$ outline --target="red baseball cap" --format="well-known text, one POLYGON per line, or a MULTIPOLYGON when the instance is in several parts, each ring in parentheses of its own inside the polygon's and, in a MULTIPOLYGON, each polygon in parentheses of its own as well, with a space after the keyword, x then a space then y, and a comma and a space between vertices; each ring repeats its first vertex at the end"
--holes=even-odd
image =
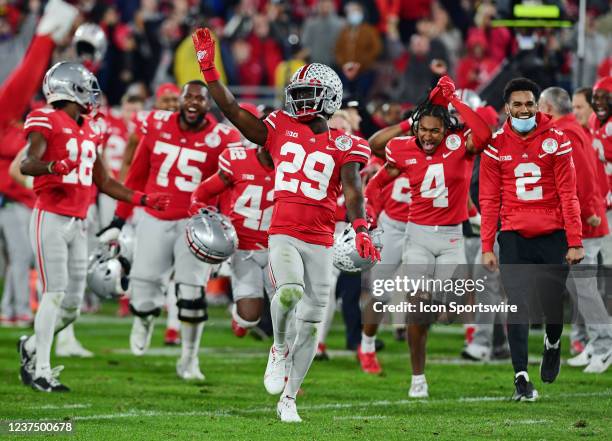
POLYGON ((160 98, 159 97, 168 93, 177 94, 175 95, 180 95, 181 92, 178 86, 173 83, 162 83, 157 89, 155 95, 156 99, 160 98))
POLYGON ((605 90, 609 92, 612 92, 612 76, 606 76, 597 81, 593 87, 593 91, 595 91, 601 89, 605 90))

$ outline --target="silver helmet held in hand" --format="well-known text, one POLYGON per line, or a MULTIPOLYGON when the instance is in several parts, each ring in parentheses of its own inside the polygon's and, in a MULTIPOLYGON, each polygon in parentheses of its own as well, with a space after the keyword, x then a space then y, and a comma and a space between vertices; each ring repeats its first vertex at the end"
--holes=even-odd
MULTIPOLYGON (((341 234, 335 238, 333 248, 333 265, 341 271, 352 273, 360 272, 371 268, 377 263, 369 259, 363 258, 358 254, 355 241, 356 233, 352 226, 348 225, 341 234)), ((382 250, 382 229, 378 228, 369 232, 371 238, 374 245, 379 251, 382 250)))
POLYGON ((100 26, 94 23, 82 23, 76 30, 73 39, 73 43, 79 60, 83 61, 90 57, 92 62, 98 64, 100 64, 106 53, 108 45, 106 34, 100 26))
POLYGON ((129 281, 128 277, 130 269, 130 264, 125 258, 119 255, 119 245, 115 242, 111 242, 106 244, 102 244, 90 255, 87 272, 87 284, 89 288, 94 294, 103 299, 109 299, 119 297, 127 292, 129 281))
POLYGON ((196 258, 207 263, 216 264, 223 262, 233 254, 237 247, 237 235, 235 230, 229 219, 220 213, 213 207, 207 207, 200 210, 199 213, 190 218, 186 226, 186 239, 190 250, 196 258))
POLYGON ((43 82, 43 92, 46 98, 47 103, 51 104, 58 101, 67 101, 74 102, 89 110, 98 105, 98 101, 101 91, 96 77, 80 63, 72 62, 59 62, 50 68, 45 75, 43 82))

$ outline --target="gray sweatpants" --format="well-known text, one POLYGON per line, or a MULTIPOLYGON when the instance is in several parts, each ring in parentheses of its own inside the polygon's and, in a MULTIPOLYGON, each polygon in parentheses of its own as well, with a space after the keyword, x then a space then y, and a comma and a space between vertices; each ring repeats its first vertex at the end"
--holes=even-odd
POLYGON ((7 317, 24 316, 29 317, 33 316, 29 304, 29 271, 34 259, 34 255, 31 247, 26 245, 30 242, 28 229, 32 210, 24 204, 14 202, 10 202, 0 209, 0 229, 5 241, 8 258, 8 263, 2 299, 1 314, 7 317))

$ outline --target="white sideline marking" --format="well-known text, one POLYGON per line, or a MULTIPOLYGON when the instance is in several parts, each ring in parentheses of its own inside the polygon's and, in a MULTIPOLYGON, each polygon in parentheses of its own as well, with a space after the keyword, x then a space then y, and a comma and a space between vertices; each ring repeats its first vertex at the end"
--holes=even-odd
POLYGON ((352 419, 358 420, 369 419, 367 420, 374 419, 384 419, 388 418, 388 416, 380 415, 356 415, 352 416, 334 416, 333 419, 336 420, 354 420, 352 419))
POLYGON ((92 405, 88 403, 84 403, 86 404, 73 404, 57 405, 53 405, 33 406, 27 408, 29 409, 39 410, 60 409, 84 409, 92 407, 92 405))
MULTIPOLYGON (((136 409, 128 412, 96 415, 73 416, 72 420, 91 420, 140 417, 188 417, 192 416, 199 417, 238 417, 249 414, 268 413, 273 414, 275 410, 273 407, 260 407, 256 408, 236 409, 221 411, 200 411, 178 412, 143 410, 136 409)), ((383 400, 358 403, 332 403, 300 406, 300 410, 312 410, 345 409, 379 407, 386 407, 402 405, 427 404, 446 404, 451 403, 474 402, 507 401, 511 404, 509 396, 483 396, 481 397, 462 397, 454 399, 423 399, 419 400, 405 399, 393 401, 389 400, 383 400)), ((556 399, 561 398, 596 397, 612 397, 612 389, 599 392, 571 393, 564 393, 546 396, 546 398, 556 399)), ((548 420, 518 420, 513 424, 537 424, 541 422, 548 422, 548 420)), ((375 418, 376 416, 363 416, 363 418, 375 418)))
POLYGON ((526 419, 524 420, 505 420, 504 423, 508 425, 526 425, 543 424, 547 424, 552 422, 549 420, 544 419, 538 420, 530 419, 526 419))

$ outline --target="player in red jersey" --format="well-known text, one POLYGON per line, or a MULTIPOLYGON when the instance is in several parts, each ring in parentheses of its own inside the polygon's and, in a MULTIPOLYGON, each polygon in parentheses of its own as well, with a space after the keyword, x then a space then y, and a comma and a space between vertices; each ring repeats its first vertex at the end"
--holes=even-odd
MULTIPOLYGON (((477 146, 483 145, 490 135, 490 130, 483 120, 454 94, 454 85, 448 77, 442 77, 429 99, 417 107, 412 115, 415 137, 395 137, 387 143, 386 151, 387 163, 369 183, 366 193, 375 197, 385 185, 402 174, 409 180, 411 198, 402 259, 409 277, 413 280, 428 280, 445 281, 452 278, 457 270, 458 265, 466 263, 462 224, 468 217, 468 191, 474 155, 480 150, 477 146), (447 110, 449 102, 460 112, 468 128, 458 127, 447 110)), ((427 336, 430 318, 410 313, 407 335, 411 354, 412 378, 409 396, 416 398, 428 398, 428 388, 424 373, 427 336)), ((409 293, 418 306, 441 301, 445 292, 428 292, 424 290, 409 293)))
POLYGON ((230 218, 238 236, 238 249, 231 257, 233 305, 232 314, 232 328, 235 334, 240 337, 244 336, 249 329, 255 327, 259 322, 263 306, 264 291, 270 296, 272 295, 271 282, 267 271, 268 257, 268 230, 272 214, 274 186, 274 165, 269 156, 262 147, 246 149, 242 147, 230 147, 223 152, 219 158, 219 170, 200 185, 193 194, 190 211, 193 216, 203 206, 210 205, 211 199, 229 189, 231 210, 230 218))
MULTIPOLYGON (((202 81, 191 81, 184 86, 181 94, 179 111, 174 113, 158 110, 151 116, 153 123, 142 126, 144 135, 140 142, 126 180, 126 185, 149 191, 167 191, 173 196, 166 212, 156 212, 147 208, 136 224, 136 245, 130 279, 132 291, 130 309, 135 316, 130 337, 130 347, 133 354, 142 356, 149 348, 155 317, 160 313, 164 300, 164 284, 161 277, 173 269, 179 308, 178 316, 181 321, 182 353, 176 367, 178 376, 184 379, 205 379, 199 368, 198 352, 204 324, 207 316, 204 287, 209 275, 211 266, 197 259, 189 250, 184 237, 185 226, 188 220, 191 195, 201 181, 216 173, 219 156, 228 147, 240 146, 240 136, 237 131, 215 121, 209 111, 208 91, 202 81)), ((132 213, 131 204, 119 203, 112 223, 101 232, 101 240, 105 241, 117 233, 132 213)))
POLYGON ((604 201, 594 176, 596 176, 595 169, 596 154, 589 144, 589 139, 572 112, 572 105, 569 94, 561 88, 551 87, 542 92, 538 104, 540 111, 551 115, 556 126, 565 133, 571 142, 573 160, 575 165, 577 181, 577 193, 581 211, 582 233, 585 258, 577 265, 571 268, 568 287, 575 305, 585 325, 589 339, 587 350, 580 357, 586 373, 604 373, 612 362, 612 329, 606 307, 597 288, 597 257, 601 248, 602 238, 609 233, 604 201))
POLYGON ((212 96, 224 114, 250 141, 265 148, 275 164, 274 206, 269 234, 269 268, 276 292, 271 303, 274 337, 264 378, 264 385, 270 394, 281 394, 276 413, 283 422, 301 422, 295 403, 297 392, 313 360, 317 342, 317 323, 321 322, 329 295, 332 261, 332 249, 337 197, 342 183, 348 215, 357 233, 356 244, 360 255, 378 260, 379 256, 368 234, 360 182, 359 169, 369 158, 370 150, 365 141, 329 128, 326 120, 341 106, 342 86, 337 75, 327 66, 315 63, 306 65, 297 70, 286 90, 288 112, 274 111, 263 122, 241 108, 227 88, 219 82, 219 75, 214 64, 214 43, 208 29, 199 29, 192 35, 198 60, 212 96), (288 314, 296 308, 296 337, 290 352, 286 340, 288 314), (289 357, 291 368, 285 385, 285 367, 289 357))
POLYGON ((87 261, 87 242, 84 225, 93 182, 103 192, 121 200, 163 210, 169 201, 168 196, 160 193, 147 195, 127 188, 110 177, 96 152, 100 136, 97 124, 82 116, 95 105, 99 90, 96 78, 79 63, 63 62, 55 65, 46 74, 43 87, 47 101, 54 108, 36 110, 29 114, 24 125, 29 144, 21 168, 22 174, 34 176, 34 188, 37 198, 30 228, 31 239, 42 284, 43 296, 35 320, 35 334, 30 337, 23 336, 19 342, 22 381, 37 390, 49 392, 60 392, 70 390, 58 381, 59 370, 50 370, 50 350, 54 334, 77 319, 84 289, 87 261))
POLYGON ((516 305, 517 311, 508 313, 508 337, 515 376, 515 391, 512 399, 519 401, 534 401, 538 395, 529 379, 527 366, 530 301, 538 301, 546 318, 546 334, 542 364, 540 370, 542 381, 552 383, 558 375, 560 359, 560 341, 563 325, 562 295, 564 291, 568 270, 566 263, 575 264, 585 258, 581 238, 582 232, 571 141, 556 125, 550 116, 537 111, 539 86, 526 78, 518 78, 510 81, 503 90, 508 118, 502 129, 495 133, 481 158, 479 195, 482 220, 481 234, 483 257, 483 264, 492 270, 497 267, 497 258, 492 249, 500 218, 501 230, 498 236, 502 282, 510 304, 516 305))
POLYGON ((122 180, 126 177, 130 166, 133 159, 136 148, 143 134, 142 128, 146 121, 153 115, 155 110, 163 110, 171 112, 176 112, 179 108, 179 97, 181 92, 178 86, 172 83, 163 83, 157 88, 155 96, 155 103, 152 110, 141 110, 133 114, 131 120, 130 135, 123 155, 121 169, 118 177, 122 180))

